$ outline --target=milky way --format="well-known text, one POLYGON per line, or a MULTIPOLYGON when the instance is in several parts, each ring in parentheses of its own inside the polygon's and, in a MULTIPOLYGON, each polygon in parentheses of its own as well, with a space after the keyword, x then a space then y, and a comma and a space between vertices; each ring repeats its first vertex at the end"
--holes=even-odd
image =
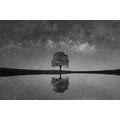
MULTIPOLYGON (((29 62, 29 66, 36 62, 37 62, 37 64, 32 66, 37 66, 39 61, 42 63, 46 60, 46 65, 50 60, 50 56, 52 56, 54 52, 59 51, 63 51, 67 52, 70 56, 71 57, 71 61, 75 61, 77 57, 77 60, 83 62, 84 60, 84 64, 88 63, 87 59, 89 59, 89 62, 93 61, 96 63, 95 66, 102 62, 103 63, 105 63, 107 58, 108 60, 111 55, 111 61, 115 61, 112 59, 119 55, 120 41, 120 21, 77 21, 65 20, 55 21, 51 20, 51 21, 47 20, 31 21, 27 20, 23 21, 17 20, 19 21, 15 21, 11 20, 13 21, 0 21, 0 54, 1 58, 0 65, 3 66, 8 66, 12 65, 21 64, 22 67, 24 67, 26 63, 21 63, 27 61, 29 62)), ((75 62, 71 63, 75 65, 75 62)))

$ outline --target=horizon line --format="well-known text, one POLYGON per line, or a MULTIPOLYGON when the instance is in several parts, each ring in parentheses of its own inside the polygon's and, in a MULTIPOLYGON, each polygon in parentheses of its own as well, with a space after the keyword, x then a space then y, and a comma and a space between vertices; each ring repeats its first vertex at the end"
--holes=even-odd
POLYGON ((40 70, 26 69, 9 68, 0 67, 0 77, 14 76, 27 75, 41 75, 45 74, 48 75, 63 74, 99 74, 114 75, 120 75, 120 69, 116 69, 104 70, 98 70, 80 71, 76 70, 78 71, 73 70, 75 71, 69 70, 60 70, 62 71, 58 70, 40 70))

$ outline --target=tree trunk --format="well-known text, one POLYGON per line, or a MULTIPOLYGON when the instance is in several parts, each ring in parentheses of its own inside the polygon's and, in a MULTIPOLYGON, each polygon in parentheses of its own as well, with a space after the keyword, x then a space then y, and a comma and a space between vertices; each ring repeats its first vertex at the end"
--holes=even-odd
POLYGON ((62 76, 61 78, 61 72, 60 75, 59 79, 61 80, 62 76))
POLYGON ((60 80, 61 78, 61 70, 62 66, 60 64, 59 68, 60 66, 60 80))
POLYGON ((60 64, 59 68, 60 66, 60 72, 62 67, 60 64))

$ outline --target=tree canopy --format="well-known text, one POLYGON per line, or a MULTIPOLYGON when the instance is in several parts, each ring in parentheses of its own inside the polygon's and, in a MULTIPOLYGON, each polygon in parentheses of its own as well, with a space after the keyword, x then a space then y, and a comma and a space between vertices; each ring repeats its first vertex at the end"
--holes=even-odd
POLYGON ((51 61, 52 67, 60 67, 60 70, 62 66, 67 67, 69 67, 69 60, 68 55, 67 55, 63 52, 56 52, 53 56, 52 63, 51 61))

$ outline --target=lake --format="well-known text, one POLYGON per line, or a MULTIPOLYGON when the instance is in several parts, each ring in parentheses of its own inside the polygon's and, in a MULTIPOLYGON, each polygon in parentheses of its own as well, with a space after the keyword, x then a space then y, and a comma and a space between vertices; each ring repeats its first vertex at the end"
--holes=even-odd
POLYGON ((58 75, 39 75, 21 76, 5 77, 1 77, 0 80, 0 99, 3 100, 115 100, 113 99, 117 100, 120 99, 120 76, 110 75, 98 75, 92 74, 94 75, 82 74, 68 74, 66 75, 61 75, 61 77, 58 75))

